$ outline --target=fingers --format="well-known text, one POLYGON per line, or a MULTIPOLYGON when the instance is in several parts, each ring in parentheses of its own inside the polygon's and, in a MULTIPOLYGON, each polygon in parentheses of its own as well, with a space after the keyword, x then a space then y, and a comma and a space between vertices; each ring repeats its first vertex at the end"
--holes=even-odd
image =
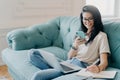
POLYGON ((90 65, 92 66, 88 66, 87 69, 89 71, 94 73, 98 73, 99 71, 98 67, 95 65, 90 65))
POLYGON ((78 37, 74 40, 80 40, 80 37, 78 37))
POLYGON ((74 40, 77 42, 84 42, 86 40, 84 39, 80 39, 82 38, 78 37, 74 40))
POLYGON ((78 46, 85 43, 85 39, 80 39, 80 37, 76 37, 74 41, 73 46, 76 46, 74 47, 78 48, 78 46))

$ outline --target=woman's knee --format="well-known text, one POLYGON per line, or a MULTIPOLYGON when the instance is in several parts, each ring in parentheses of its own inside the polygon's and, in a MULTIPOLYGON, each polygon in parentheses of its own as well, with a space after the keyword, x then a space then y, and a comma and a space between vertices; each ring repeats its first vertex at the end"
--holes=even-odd
POLYGON ((37 50, 31 49, 28 53, 28 57, 30 62, 34 62, 32 61, 36 60, 37 56, 39 53, 37 50))
POLYGON ((38 50, 33 50, 35 49, 29 51, 29 60, 32 64, 41 69, 47 69, 52 68, 42 56, 38 50))

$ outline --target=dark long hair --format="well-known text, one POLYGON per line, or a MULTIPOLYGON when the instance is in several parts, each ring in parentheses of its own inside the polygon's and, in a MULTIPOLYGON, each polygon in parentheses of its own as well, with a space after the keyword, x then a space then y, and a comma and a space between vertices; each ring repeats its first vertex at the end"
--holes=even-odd
POLYGON ((82 31, 86 33, 87 32, 87 28, 84 26, 83 21, 83 14, 84 12, 88 12, 92 14, 94 22, 94 26, 93 24, 94 27, 92 31, 89 39, 86 43, 87 44, 92 41, 93 41, 93 40, 100 31, 103 31, 103 24, 101 19, 101 15, 98 9, 95 7, 91 5, 87 5, 83 7, 81 12, 80 15, 81 27, 82 31))

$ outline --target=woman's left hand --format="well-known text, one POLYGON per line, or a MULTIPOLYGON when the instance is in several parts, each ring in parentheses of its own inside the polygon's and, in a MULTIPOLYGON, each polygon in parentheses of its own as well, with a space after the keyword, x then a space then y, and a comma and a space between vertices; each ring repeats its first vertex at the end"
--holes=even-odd
POLYGON ((100 70, 98 66, 96 65, 90 65, 92 66, 88 66, 86 69, 91 72, 96 73, 100 72, 100 70))

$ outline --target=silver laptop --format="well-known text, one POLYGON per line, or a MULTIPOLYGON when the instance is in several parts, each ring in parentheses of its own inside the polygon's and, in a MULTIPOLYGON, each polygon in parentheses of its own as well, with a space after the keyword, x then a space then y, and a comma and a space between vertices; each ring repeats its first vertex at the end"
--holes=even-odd
POLYGON ((76 65, 68 63, 67 61, 62 61, 60 62, 55 55, 51 53, 46 51, 40 50, 40 52, 41 54, 48 63, 49 65, 56 69, 61 71, 66 74, 67 73, 76 72, 74 71, 79 71, 81 68, 82 70, 82 68, 76 65))

